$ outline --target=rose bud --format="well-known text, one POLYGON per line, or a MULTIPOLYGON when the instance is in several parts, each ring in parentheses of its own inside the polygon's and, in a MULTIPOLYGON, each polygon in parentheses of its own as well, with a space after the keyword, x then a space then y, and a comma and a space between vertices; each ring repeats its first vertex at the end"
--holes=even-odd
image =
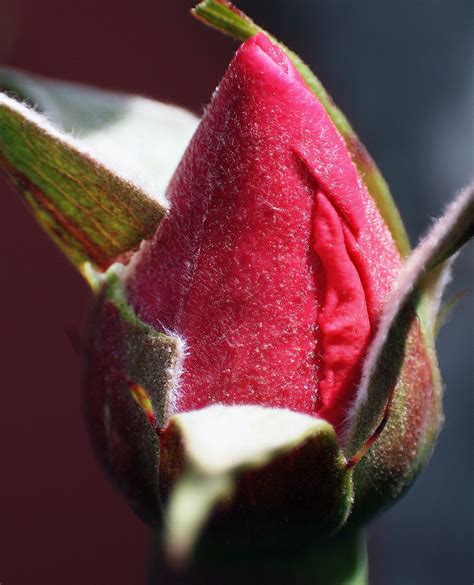
POLYGON ((261 32, 238 49, 167 191, 172 207, 152 241, 144 244, 132 263, 125 278, 128 299, 139 317, 156 329, 180 336, 186 347, 183 370, 176 383, 174 412, 187 411, 215 404, 249 404, 285 408, 326 419, 340 432, 360 374, 362 359, 371 340, 384 302, 401 267, 400 255, 374 203, 358 175, 342 139, 319 101, 313 96, 288 57, 261 32))
MULTIPOLYGON (((364 517, 368 491, 379 507, 401 492, 431 445, 441 422, 439 381, 436 360, 416 320, 411 319, 402 341, 405 354, 400 372, 383 376, 387 392, 383 410, 360 442, 350 437, 357 427, 356 406, 364 362, 379 327, 384 308, 402 267, 402 258, 388 228, 353 163, 345 143, 321 103, 316 99, 286 54, 262 32, 241 45, 218 88, 167 190, 171 207, 152 240, 146 241, 120 276, 120 293, 137 319, 167 340, 162 342, 163 364, 149 365, 148 348, 131 347, 122 324, 108 302, 100 302, 92 326, 86 383, 93 434, 98 435, 101 453, 107 452, 107 442, 102 435, 102 412, 120 386, 117 375, 138 384, 161 444, 159 476, 162 497, 191 469, 214 479, 257 465, 250 455, 229 463, 226 459, 242 440, 263 449, 258 427, 271 415, 278 422, 268 435, 284 435, 260 472, 242 472, 239 477, 205 489, 211 498, 236 501, 235 507, 279 512, 283 519, 310 514, 314 535, 331 533, 347 521, 353 498, 351 469, 362 453, 351 453, 352 442, 364 451, 386 413, 388 400, 393 407, 385 435, 392 434, 389 447, 381 437, 372 456, 356 484, 364 517), (321 446, 324 442, 338 445, 328 461, 322 461, 321 446), (124 368, 116 358, 125 339, 124 357, 135 365, 124 368), (301 436, 285 437, 286 428, 300 428, 301 436), (146 376, 167 375, 157 383, 146 376), (384 454, 382 469, 378 462, 379 450, 384 454), (303 447, 310 436, 314 445, 303 447), (318 483, 311 475, 325 478, 318 483)), ((198 528, 189 519, 175 519, 187 505, 171 494, 169 519, 172 554, 184 554, 198 528)), ((120 446, 117 463, 107 462, 114 471, 122 465, 125 448, 120 446)), ((117 413, 117 427, 129 431, 120 406, 117 413)), ((396 368, 397 350, 393 348, 389 368, 396 368)), ((106 421, 113 431, 114 415, 106 421)), ((129 488, 134 482, 119 480, 129 488)), ((203 489, 196 480, 196 493, 203 489)))
MULTIPOLYGON (((363 564, 350 565, 351 554, 360 554, 358 530, 375 512, 399 497, 411 484, 429 458, 442 422, 441 383, 434 347, 440 316, 440 301, 453 256, 472 234, 473 201, 471 188, 460 195, 407 260, 408 244, 396 210, 376 167, 317 80, 298 58, 228 3, 208 0, 195 9, 200 18, 245 40, 231 62, 167 188, 168 210, 164 210, 139 182, 117 172, 109 158, 92 157, 97 144, 118 160, 113 132, 101 142, 80 143, 50 127, 43 118, 6 96, 0 102, 1 165, 23 193, 48 231, 88 279, 95 292, 86 338, 84 377, 86 415, 95 449, 109 475, 142 518, 159 529, 169 556, 179 563, 189 556, 206 524, 208 529, 200 548, 238 542, 247 557, 255 550, 275 551, 313 546, 316 558, 331 566, 330 578, 317 573, 324 583, 338 583, 365 570, 363 564), (58 167, 54 180, 77 200, 77 208, 36 171, 58 167), (338 551, 334 563, 327 561, 328 550, 338 551)), ((61 95, 75 104, 68 88, 7 72, 4 77, 18 95, 61 95)), ((121 98, 95 94, 90 106, 122 107, 121 98)), ((169 109, 178 129, 194 129, 195 121, 169 109)), ((166 111, 144 100, 139 106, 150 115, 166 111)), ((167 157, 154 160, 168 170, 167 157)))

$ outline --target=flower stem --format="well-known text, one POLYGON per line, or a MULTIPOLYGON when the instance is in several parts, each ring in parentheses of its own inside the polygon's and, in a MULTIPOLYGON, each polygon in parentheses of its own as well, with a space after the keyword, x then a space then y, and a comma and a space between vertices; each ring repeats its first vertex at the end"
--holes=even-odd
POLYGON ((156 536, 153 546, 147 581, 147 585, 158 585, 164 583, 168 585, 222 585, 243 585, 264 584, 282 585, 368 585, 368 571, 365 535, 354 531, 344 531, 326 542, 311 542, 298 548, 266 549, 262 543, 261 548, 251 547, 241 540, 205 537, 200 546, 192 562, 188 567, 174 570, 166 564, 159 543, 160 539, 156 536))

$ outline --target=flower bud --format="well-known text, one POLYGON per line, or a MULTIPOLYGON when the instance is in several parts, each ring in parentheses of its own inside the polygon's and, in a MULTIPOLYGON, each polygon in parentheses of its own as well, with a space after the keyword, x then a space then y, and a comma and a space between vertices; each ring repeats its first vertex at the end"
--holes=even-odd
POLYGON ((187 351, 175 390, 175 411, 187 411, 215 404, 252 404, 289 409, 323 418, 341 430, 361 372, 361 363, 377 325, 380 311, 401 266, 400 256, 387 228, 353 165, 344 142, 325 111, 282 50, 261 32, 242 45, 231 63, 168 189, 171 209, 152 241, 145 243, 125 277, 128 298, 140 318, 157 329, 182 338, 187 351))
POLYGON ((397 293, 403 262, 389 228, 361 178, 344 141, 322 104, 312 93, 286 54, 262 32, 246 41, 237 52, 215 94, 169 186, 170 209, 151 241, 145 241, 127 266, 113 270, 97 302, 91 325, 86 379, 88 416, 98 451, 108 469, 142 516, 154 522, 159 515, 160 497, 167 501, 167 537, 175 556, 187 554, 207 517, 224 500, 251 515, 279 511, 275 518, 311 518, 314 534, 328 534, 345 524, 354 504, 354 522, 365 521, 374 511, 395 498, 409 485, 429 454, 441 423, 440 384, 432 338, 415 317, 413 298, 406 294, 417 284, 420 267, 409 273, 412 280, 397 293), (389 320, 386 307, 395 307, 389 320))

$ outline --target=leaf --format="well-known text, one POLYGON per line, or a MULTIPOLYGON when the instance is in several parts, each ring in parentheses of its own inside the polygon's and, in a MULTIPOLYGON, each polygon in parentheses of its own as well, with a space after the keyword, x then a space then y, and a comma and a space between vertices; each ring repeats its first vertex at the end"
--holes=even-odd
POLYGON ((193 13, 198 19, 235 38, 244 41, 259 32, 263 32, 282 48, 293 63, 310 89, 323 105, 334 124, 341 134, 364 182, 375 201, 382 216, 390 229, 393 238, 401 254, 407 256, 411 249, 408 236, 387 184, 374 162, 352 128, 348 120, 335 104, 320 81, 298 55, 289 49, 269 33, 255 23, 244 13, 226 0, 204 0, 193 9, 193 13))
MULTIPOLYGON (((357 452, 365 446, 383 419, 390 396, 393 392, 406 355, 405 345, 418 307, 422 308, 420 315, 428 314, 423 309, 424 304, 432 299, 432 292, 438 278, 445 280, 444 264, 472 236, 474 225, 474 188, 471 186, 461 193, 447 209, 444 215, 431 229, 406 262, 395 289, 386 304, 385 312, 381 318, 378 330, 370 348, 364 364, 361 382, 354 405, 348 418, 345 453, 349 457, 357 456, 357 452)), ((436 322, 430 323, 422 318, 423 329, 430 335, 434 334, 436 322)), ((436 298, 440 296, 438 290, 436 298)))
POLYGON ((103 162, 138 185, 164 207, 168 206, 165 196, 167 185, 199 122, 197 117, 184 109, 139 96, 107 91, 75 83, 62 82, 28 74, 8 68, 0 68, 0 88, 31 103, 38 110, 44 113, 53 124, 74 135, 103 162))
MULTIPOLYGON (((245 514, 268 514, 285 522, 285 512, 289 506, 297 519, 303 511, 314 525, 313 537, 331 525, 331 530, 339 527, 347 517, 351 502, 350 473, 346 471, 345 461, 340 452, 334 429, 325 421, 288 410, 247 405, 237 406, 214 405, 201 410, 182 413, 172 416, 162 445, 161 478, 164 485, 168 483, 166 477, 170 472, 173 477, 171 492, 168 500, 165 529, 165 542, 169 557, 179 564, 189 556, 205 524, 224 500, 228 509, 235 502, 236 509, 248 508, 248 489, 252 504, 245 514)), ((238 523, 229 522, 232 526, 236 532, 238 523)))
POLYGON ((197 124, 197 119, 183 110, 139 97, 112 93, 25 75, 11 70, 3 69, 0 73, 0 86, 29 101, 47 112, 49 118, 4 94, 0 94, 0 167, 22 193, 40 223, 77 268, 83 272, 85 262, 89 262, 97 269, 104 270, 120 256, 137 248, 142 240, 152 236, 166 209, 164 190, 197 124), (55 123, 80 137, 75 138, 57 128, 55 123))

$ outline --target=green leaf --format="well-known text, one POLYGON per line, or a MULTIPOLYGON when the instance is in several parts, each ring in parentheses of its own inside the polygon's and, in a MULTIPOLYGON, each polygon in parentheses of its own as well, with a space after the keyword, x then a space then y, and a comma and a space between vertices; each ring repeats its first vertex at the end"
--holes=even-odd
POLYGON ((447 209, 444 215, 431 229, 406 262, 394 291, 386 304, 386 309, 380 320, 379 328, 369 350, 363 369, 362 379, 354 405, 349 417, 345 451, 348 458, 357 457, 357 453, 366 446, 382 422, 404 364, 405 357, 409 359, 415 357, 406 345, 410 340, 409 333, 418 311, 420 315, 422 328, 425 335, 426 351, 433 351, 436 314, 432 311, 427 311, 426 306, 435 299, 439 306, 440 291, 437 282, 445 283, 446 279, 444 263, 473 235, 474 221, 474 188, 471 186, 461 193, 447 209), (432 321, 426 316, 431 314, 432 321))
POLYGON ((0 94, 0 167, 23 195, 39 222, 78 269, 84 272, 84 263, 89 262, 97 269, 104 270, 120 256, 137 248, 143 239, 151 237, 166 210, 165 188, 197 124, 197 119, 183 110, 139 97, 100 91, 83 86, 47 80, 2 68, 0 72, 0 87, 28 101, 47 113, 46 117, 5 94, 0 94), (75 134, 78 138, 59 130, 58 126, 75 134))
MULTIPOLYGON (((335 530, 346 520, 351 504, 351 480, 333 428, 326 421, 284 409, 246 405, 240 406, 214 405, 201 410, 177 414, 171 418, 162 448, 161 477, 166 485, 169 467, 175 480, 168 500, 165 528, 165 542, 168 556, 177 563, 182 563, 190 554, 205 524, 224 501, 231 510, 233 501, 246 518, 256 514, 270 514, 271 520, 263 523, 267 525, 280 519, 289 531, 285 513, 289 506, 297 519, 303 511, 311 519, 314 539, 321 532, 335 530), (246 503, 250 489, 251 504, 246 503)), ((275 530, 269 538, 274 538, 279 532, 275 530)))
POLYGON ((193 13, 197 18, 223 32, 243 41, 259 32, 263 32, 282 48, 293 63, 310 89, 323 105, 334 124, 343 137, 361 176, 378 207, 380 212, 388 226, 401 254, 406 257, 411 249, 408 236, 387 184, 374 162, 352 128, 348 120, 335 104, 320 81, 300 57, 255 23, 246 15, 226 0, 204 0, 193 9, 193 13))

